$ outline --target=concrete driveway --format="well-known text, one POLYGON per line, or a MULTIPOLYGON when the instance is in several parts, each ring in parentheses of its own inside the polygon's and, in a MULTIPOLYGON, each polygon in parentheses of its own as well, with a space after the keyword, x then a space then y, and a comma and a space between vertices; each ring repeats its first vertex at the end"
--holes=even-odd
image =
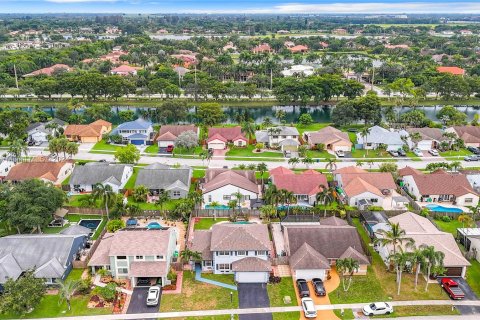
MULTIPOLYGON (((239 302, 239 308, 248 308, 269 307, 270 303, 267 291, 267 285, 260 283, 239 283, 237 286, 238 290, 239 302)), ((239 318, 241 320, 272 320, 272 313, 263 313, 261 314, 252 314, 240 315, 239 318)))
POLYGON ((161 299, 161 292, 160 294, 160 298, 158 306, 154 307, 146 306, 146 299, 148 292, 149 287, 138 287, 134 289, 131 298, 129 306, 127 310, 127 314, 146 313, 154 313, 159 312, 160 303, 161 299))
MULTIPOLYGON (((465 279, 461 278, 455 278, 460 287, 463 291, 465 295, 465 300, 479 300, 478 298, 466 281, 465 279)), ((457 306, 457 308, 463 316, 464 315, 480 315, 480 307, 472 306, 457 306)))

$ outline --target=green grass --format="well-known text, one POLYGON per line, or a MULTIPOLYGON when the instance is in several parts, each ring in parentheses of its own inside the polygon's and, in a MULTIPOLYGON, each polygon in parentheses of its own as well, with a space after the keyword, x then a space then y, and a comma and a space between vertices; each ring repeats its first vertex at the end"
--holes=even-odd
POLYGON ((238 295, 237 291, 233 291, 233 304, 230 300, 230 294, 231 290, 208 284, 197 281, 194 278, 194 273, 189 271, 184 271, 183 278, 182 293, 173 295, 163 295, 160 307, 160 312, 177 311, 202 310, 210 310, 223 309, 238 308, 238 295))
POLYGON ((429 305, 431 306, 402 306, 394 307, 394 312, 389 315, 374 316, 371 318, 391 318, 404 317, 419 316, 454 315, 460 315, 460 313, 457 309, 453 310, 451 306, 446 305, 440 306, 435 306, 429 305))
POLYGON ((132 175, 129 179, 125 185, 124 189, 133 189, 135 188, 135 184, 140 168, 134 166, 132 175))
POLYGON ((82 275, 84 271, 84 269, 72 269, 67 278, 67 280, 71 280, 73 281, 80 280, 82 275))
POLYGON ((469 151, 465 149, 461 149, 457 151, 453 150, 443 152, 439 152, 439 155, 443 157, 463 157, 468 155, 472 155, 473 154, 469 151))
MULTIPOLYGON (((139 206, 140 209, 145 210, 160 210, 160 206, 156 205, 155 203, 137 202, 133 199, 133 195, 128 197, 128 202, 129 204, 133 204, 139 206)), ((176 206, 181 200, 173 200, 171 199, 164 204, 162 209, 165 210, 173 210, 176 206)))
POLYGON ((435 223, 442 231, 450 233, 455 237, 456 237, 457 233, 457 228, 461 228, 465 226, 460 222, 457 220, 453 220, 449 222, 445 222, 439 219, 435 219, 434 221, 435 223))
POLYGON ((335 156, 331 154, 326 151, 311 150, 307 150, 306 155, 311 158, 315 159, 315 158, 323 160, 327 158, 335 158, 335 156))
MULTIPOLYGON (((277 284, 267 284, 267 290, 270 301, 270 306, 272 307, 293 306, 297 305, 296 295, 293 283, 292 277, 285 277, 281 278, 281 282, 277 284), (283 300, 284 296, 290 296, 291 300, 291 304, 285 304, 283 300)), ((297 314, 297 320, 298 318, 298 312, 297 314)))
POLYGON ((476 260, 470 260, 471 266, 467 268, 466 279, 468 283, 472 289, 477 295, 478 296, 480 296, 480 263, 476 260))
POLYGON ((422 161, 422 159, 416 155, 411 151, 407 151, 409 152, 406 152, 406 156, 412 160, 413 161, 422 161))
POLYGON ((390 154, 389 153, 385 151, 375 150, 367 150, 369 151, 362 149, 356 149, 351 152, 353 158, 392 158, 390 154))
MULTIPOLYGON (((81 200, 88 199, 90 195, 88 194, 83 194, 79 195, 74 195, 70 196, 67 205, 75 207, 81 207, 82 202, 83 201, 81 200)), ((94 207, 98 208, 100 206, 100 202, 99 199, 94 207)))
POLYGON ((232 274, 219 274, 206 273, 202 274, 203 279, 204 278, 216 281, 227 284, 232 285, 236 285, 234 279, 234 275, 232 274))
POLYGON ((174 148, 173 153, 174 156, 183 155, 198 155, 203 151, 203 147, 202 146, 198 146, 194 148, 196 149, 190 150, 178 147, 174 148))
POLYGON ((0 319, 25 318, 45 318, 56 317, 79 316, 87 316, 111 314, 113 310, 102 308, 87 308, 87 306, 90 296, 76 296, 72 298, 71 303, 72 308, 69 312, 65 302, 59 303, 59 295, 45 295, 41 300, 40 304, 30 313, 22 316, 20 315, 8 314, 0 315, 0 319))
POLYGON ((298 320, 300 316, 300 313, 298 312, 285 312, 281 313, 272 313, 273 319, 274 320, 298 320))
POLYGON ((204 169, 194 169, 193 172, 192 176, 197 179, 205 177, 206 170, 204 169))
POLYGON ((194 230, 208 230, 215 224, 219 222, 226 221, 228 221, 228 218, 215 218, 217 219, 209 218, 201 218, 199 221, 194 224, 194 230))
POLYGON ((149 145, 144 151, 146 153, 154 154, 158 154, 159 149, 158 144, 151 144, 153 145, 149 145))
POLYGON ((337 309, 333 311, 338 318, 343 319, 354 319, 354 315, 352 309, 344 309, 344 313, 342 317, 341 312, 341 310, 337 309))
POLYGON ((65 185, 69 185, 69 183, 71 175, 70 175, 63 181, 61 182, 62 186, 65 185))
POLYGON ((119 148, 123 148, 123 146, 121 146, 109 144, 104 140, 101 140, 95 144, 91 150, 98 151, 115 151, 119 148))
POLYGON ((254 147, 253 145, 247 145, 249 146, 243 148, 237 147, 232 147, 231 149, 227 151, 226 156, 227 158, 232 157, 252 157, 273 158, 282 158, 284 157, 282 153, 280 152, 273 152, 267 151, 259 153, 253 152, 255 148, 254 147))
POLYGON ((317 131, 321 129, 330 125, 330 123, 314 123, 307 125, 298 124, 294 125, 302 136, 305 131, 317 131))

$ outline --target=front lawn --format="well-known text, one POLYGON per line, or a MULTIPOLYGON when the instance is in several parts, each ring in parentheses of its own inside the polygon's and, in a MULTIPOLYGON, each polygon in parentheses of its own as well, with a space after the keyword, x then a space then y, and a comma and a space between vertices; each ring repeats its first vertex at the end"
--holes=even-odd
POLYGON ((471 266, 467 268, 466 279, 468 283, 477 296, 480 296, 480 263, 476 260, 470 260, 471 266))
POLYGON ((107 143, 105 140, 101 140, 94 145, 91 150, 98 151, 115 151, 119 148, 123 148, 124 146, 115 145, 107 143))
POLYGON ((452 310, 452 307, 447 305, 438 306, 432 305, 427 306, 400 306, 394 307, 394 311, 391 315, 374 316, 371 318, 394 318, 401 317, 424 316, 434 316, 439 315, 437 316, 444 315, 442 316, 451 315, 460 315, 460 312, 456 309, 452 310))
POLYGON ((354 158, 392 158, 390 154, 388 152, 381 150, 373 150, 355 149, 357 150, 352 150, 351 155, 354 158))
POLYGON ((146 153, 154 154, 158 154, 159 150, 158 144, 151 144, 153 145, 149 145, 144 151, 146 153))
POLYGON ((224 221, 228 221, 228 218, 215 218, 217 219, 211 218, 200 218, 200 220, 194 224, 194 230, 208 230, 215 224, 224 221))
POLYGON ((175 147, 173 151, 173 155, 198 155, 203 152, 203 148, 202 146, 198 146, 191 150, 189 150, 179 147, 175 147))
POLYGON ((329 153, 326 151, 311 150, 307 150, 306 155, 308 157, 315 159, 319 159, 323 160, 327 158, 335 158, 335 155, 333 155, 329 153))
POLYGON ((252 157, 273 158, 283 158, 283 153, 279 152, 268 151, 262 152, 256 153, 258 152, 254 152, 255 147, 253 145, 249 145, 246 147, 233 147, 227 151, 226 156, 227 157, 252 157))
MULTIPOLYGON (((281 278, 281 282, 277 284, 267 284, 267 290, 270 301, 270 306, 273 307, 294 306, 297 305, 296 293, 294 287, 292 277, 285 277, 281 278), (285 304, 283 300, 285 296, 289 296, 291 300, 291 304, 285 304)), ((297 320, 298 318, 298 312, 297 314, 297 320)))
POLYGON ((406 151, 406 156, 412 160, 413 161, 422 161, 422 159, 416 155, 412 151, 408 151, 407 153, 406 151))
POLYGON ((466 149, 461 149, 457 151, 453 150, 451 150, 443 152, 439 152, 440 156, 445 157, 461 157, 466 156, 474 154, 472 153, 466 149))
POLYGON ((173 295, 162 295, 162 300, 160 306, 160 312, 178 311, 205 310, 228 309, 234 308, 238 308, 238 295, 237 291, 232 291, 228 289, 209 284, 203 283, 195 280, 194 272, 184 271, 183 278, 182 293, 173 295), (230 292, 233 292, 233 304, 230 300, 230 292))
POLYGON ((465 226, 460 222, 457 220, 453 220, 449 222, 445 222, 440 219, 435 219, 434 221, 435 223, 442 231, 450 233, 455 237, 457 236, 457 228, 461 228, 465 226))

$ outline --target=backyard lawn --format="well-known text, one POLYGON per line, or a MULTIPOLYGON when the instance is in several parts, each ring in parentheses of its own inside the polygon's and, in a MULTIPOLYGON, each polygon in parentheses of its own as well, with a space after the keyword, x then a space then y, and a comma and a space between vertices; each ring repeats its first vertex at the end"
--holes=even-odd
POLYGON ((199 221, 194 224, 194 230, 208 230, 215 224, 219 222, 226 221, 228 221, 228 218, 215 218, 217 219, 211 218, 201 218, 199 221))
POLYGON ((330 123, 314 123, 307 125, 303 125, 299 123, 298 123, 295 125, 301 136, 302 134, 303 136, 303 132, 308 131, 317 131, 321 129, 330 125, 330 123))
MULTIPOLYGON (((294 306, 297 305, 296 293, 294 288, 293 283, 292 277, 285 277, 281 278, 281 282, 277 284, 267 284, 267 290, 270 301, 270 306, 273 307, 294 306), (284 296, 289 296, 291 299, 291 304, 285 304, 283 300, 284 296)), ((298 319, 298 312, 297 317, 298 319)))
POLYGON ((253 152, 255 148, 253 145, 247 145, 249 146, 243 148, 237 147, 233 147, 229 150, 227 151, 226 156, 229 157, 253 157, 274 158, 283 158, 283 154, 280 152, 268 151, 257 153, 258 152, 253 152))
MULTIPOLYGON (((128 203, 131 204, 137 205, 140 209, 145 210, 160 210, 160 206, 154 203, 140 202, 136 202, 133 198, 133 196, 129 196, 128 199, 128 203)), ((165 210, 173 210, 176 206, 181 200, 173 200, 171 199, 164 203, 162 209, 165 210)))
POLYGON ((176 311, 201 310, 222 309, 238 308, 238 295, 237 291, 233 291, 233 303, 230 302, 230 294, 231 290, 194 280, 194 272, 184 271, 183 278, 182 293, 174 295, 162 295, 162 299, 160 309, 161 312, 176 311))
POLYGON ((464 227, 462 223, 457 220, 453 220, 449 222, 445 222, 439 219, 435 219, 434 221, 435 223, 442 231, 450 233, 455 237, 456 237, 457 233, 457 228, 461 228, 464 227))
MULTIPOLYGON (((96 240, 99 236, 102 231, 105 227, 107 220, 105 219, 100 215, 93 215, 71 214, 66 214, 68 215, 64 218, 66 219, 70 222, 78 222, 82 219, 102 219, 101 223, 92 237, 92 240, 96 240)), ((43 228, 42 232, 46 234, 56 234, 70 226, 70 223, 69 223, 62 227, 49 227, 43 228)))
POLYGON ((136 167, 133 168, 133 173, 131 177, 129 179, 125 185, 124 189, 133 189, 135 188, 135 184, 138 174, 140 168, 136 167))
POLYGON ((122 148, 123 146, 108 144, 105 140, 101 140, 94 145, 91 150, 98 151, 116 151, 118 147, 119 148, 122 148))

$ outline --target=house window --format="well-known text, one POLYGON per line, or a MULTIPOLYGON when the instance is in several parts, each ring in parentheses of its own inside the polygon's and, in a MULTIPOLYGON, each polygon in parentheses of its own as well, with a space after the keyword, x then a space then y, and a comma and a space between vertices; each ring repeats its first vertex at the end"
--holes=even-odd
POLYGON ((377 198, 373 198, 369 200, 373 203, 377 203, 378 201, 378 199, 377 198))
POLYGON ((246 255, 246 251, 237 251, 237 256, 245 256, 246 255))
POLYGON ((211 267, 212 265, 212 261, 211 260, 207 260, 203 262, 203 265, 206 267, 211 267))
POLYGON ((228 251, 218 251, 217 254, 217 256, 229 256, 230 254, 230 252, 228 251))
POLYGON ((135 256, 135 260, 144 260, 144 256, 135 256))
POLYGON ((262 250, 260 251, 255 251, 255 253, 258 257, 259 256, 267 255, 267 251, 262 250))
POLYGON ((231 196, 229 195, 223 195, 223 200, 230 200, 231 198, 231 196))
POLYGON ((250 195, 243 195, 243 199, 246 200, 250 200, 250 195))
POLYGON ((117 271, 118 274, 128 274, 128 268, 118 268, 117 271))
POLYGON ((173 197, 180 197, 181 194, 180 191, 173 191, 173 197))
POLYGON ((216 266, 216 270, 223 271, 230 271, 231 267, 230 269, 230 264, 217 264, 216 266))
POLYGON ((128 258, 125 256, 117 256, 117 260, 125 260, 128 258))
POLYGON ((212 202, 212 197, 210 194, 208 197, 208 202, 212 202))
POLYGON ((158 260, 162 260, 164 258, 163 255, 157 255, 156 258, 158 260))
POLYGON ((473 198, 465 198, 464 203, 472 203, 473 202, 473 198))

